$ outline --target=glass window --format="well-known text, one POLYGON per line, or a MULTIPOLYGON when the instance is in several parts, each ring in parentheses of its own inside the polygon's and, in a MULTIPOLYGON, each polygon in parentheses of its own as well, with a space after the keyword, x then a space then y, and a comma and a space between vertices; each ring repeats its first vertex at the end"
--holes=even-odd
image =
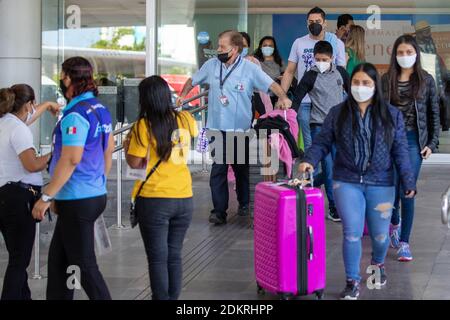
MULTIPOLYGON (((42 0, 43 9, 42 60, 42 100, 56 100, 59 94, 59 77, 62 62, 68 58, 76 56, 82 56, 88 59, 94 67, 94 76, 99 87, 100 94, 99 98, 110 110, 115 119, 118 100, 118 88, 123 79, 134 78, 141 78, 145 77, 146 39, 146 1, 126 1, 126 6, 124 1, 90 0, 42 0)), ((46 115, 42 120, 41 144, 46 145, 51 143, 52 130, 55 120, 46 115)))

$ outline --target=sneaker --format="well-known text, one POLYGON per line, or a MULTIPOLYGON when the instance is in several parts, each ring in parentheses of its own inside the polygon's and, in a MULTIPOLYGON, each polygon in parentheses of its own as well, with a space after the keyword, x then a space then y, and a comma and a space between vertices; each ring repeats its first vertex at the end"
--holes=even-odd
POLYGON ((339 216, 335 207, 330 207, 327 218, 330 220, 334 222, 340 222, 341 220, 341 218, 339 216))
POLYGON ((395 226, 391 224, 390 227, 389 233, 390 237, 390 246, 395 249, 398 249, 400 246, 400 237, 399 233, 400 229, 400 226, 395 226))
POLYGON ((226 218, 223 217, 216 214, 217 213, 212 213, 209 218, 209 222, 216 225, 223 225, 227 223, 226 218))
POLYGON ((238 215, 244 217, 249 215, 249 207, 247 206, 240 206, 238 210, 238 215))
POLYGON ((340 300, 357 300, 360 294, 359 285, 360 284, 356 281, 352 280, 347 280, 347 283, 345 288, 340 295, 340 300))
POLYGON ((386 285, 387 283, 387 277, 385 269, 385 265, 383 264, 378 264, 372 263, 373 266, 377 266, 379 268, 380 272, 380 284, 382 287, 386 285))
POLYGON ((405 242, 400 242, 400 246, 397 255, 398 253, 398 261, 404 262, 408 262, 413 260, 412 254, 411 253, 409 244, 405 242))

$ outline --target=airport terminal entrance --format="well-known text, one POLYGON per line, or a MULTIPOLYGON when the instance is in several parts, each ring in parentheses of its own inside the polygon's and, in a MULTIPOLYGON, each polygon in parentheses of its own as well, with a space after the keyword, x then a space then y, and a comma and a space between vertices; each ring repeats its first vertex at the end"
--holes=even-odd
MULTIPOLYGON (((348 0, 340 2, 330 9, 328 1, 303 1, 285 0, 281 1, 265 0, 188 0, 184 1, 168 0, 127 1, 111 0, 43 0, 42 95, 42 100, 53 100, 58 98, 58 76, 62 61, 72 56, 81 55, 87 57, 94 66, 102 100, 109 107, 117 122, 132 122, 137 115, 136 84, 148 74, 159 74, 167 80, 171 87, 175 100, 185 81, 209 58, 214 55, 218 33, 228 29, 235 29, 248 32, 251 38, 250 54, 256 49, 261 38, 267 35, 275 36, 282 59, 286 65, 292 44, 296 38, 307 34, 306 13, 314 6, 321 6, 327 13, 327 31, 336 33, 336 22, 339 15, 347 13, 352 15, 355 23, 366 29, 366 60, 377 65, 380 73, 385 72, 389 63, 393 43, 398 36, 405 33, 415 34, 417 28, 427 28, 431 31, 428 40, 431 55, 435 58, 427 70, 436 70, 433 75, 440 83, 443 90, 441 98, 450 100, 450 4, 447 0, 417 1, 362 1, 348 0)), ((431 162, 450 163, 450 131, 442 131, 440 138, 440 154, 434 155, 431 162)), ((41 127, 41 145, 49 145, 53 123, 51 118, 44 118, 41 127)), ((194 101, 189 107, 195 107, 200 102, 194 101)), ((447 103, 447 120, 450 116, 447 103)), ((200 93, 198 88, 193 94, 200 93)))

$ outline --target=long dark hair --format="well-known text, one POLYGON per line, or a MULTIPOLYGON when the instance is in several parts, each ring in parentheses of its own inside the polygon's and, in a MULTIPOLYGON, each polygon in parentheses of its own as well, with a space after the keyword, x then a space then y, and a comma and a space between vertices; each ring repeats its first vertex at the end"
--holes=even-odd
POLYGON ((246 32, 240 32, 240 33, 247 42, 247 43, 250 50, 252 44, 251 41, 250 35, 246 32))
POLYGON ((420 49, 414 37, 410 35, 401 35, 395 42, 393 47, 389 69, 388 71, 389 87, 390 93, 389 91, 390 100, 395 103, 399 102, 398 87, 398 80, 401 73, 401 68, 396 59, 398 47, 402 44, 407 44, 413 46, 416 52, 417 56, 416 62, 414 65, 414 71, 410 78, 410 82, 412 87, 413 98, 418 99, 420 97, 425 80, 425 73, 422 68, 421 64, 420 53, 420 49))
POLYGON ((92 91, 96 97, 98 94, 98 90, 93 77, 93 70, 92 66, 88 60, 82 57, 74 57, 66 60, 62 65, 62 70, 66 75, 70 77, 71 81, 71 85, 68 89, 72 97, 78 96, 86 92, 92 91))
MULTIPOLYGON (((164 79, 159 76, 153 76, 143 80, 139 85, 139 99, 140 105, 139 120, 145 119, 148 129, 148 134, 156 140, 156 148, 158 156, 164 161, 168 161, 172 153, 173 145, 172 135, 178 128, 178 112, 175 111, 172 102, 171 92, 168 84, 164 79)), ((135 125, 134 130, 140 144, 143 145, 141 137, 139 135, 138 125, 135 125)))
POLYGON ((18 84, 8 88, 0 89, 0 118, 9 113, 15 113, 20 111, 23 106, 27 103, 35 101, 35 93, 32 87, 26 84, 18 84))
MULTIPOLYGON (((380 78, 376 68, 372 63, 363 63, 356 66, 351 76, 351 82, 357 72, 364 72, 375 82, 375 91, 372 100, 372 107, 371 111, 372 117, 372 128, 376 129, 383 128, 384 132, 385 142, 389 145, 391 145, 393 140, 393 135, 394 123, 391 115, 388 109, 388 106, 383 98, 380 78)), ((342 131, 346 122, 351 118, 353 133, 358 129, 358 123, 355 115, 358 110, 358 103, 350 92, 347 100, 338 117, 337 128, 338 135, 342 135, 342 131)))
POLYGON ((274 55, 274 60, 281 68, 282 66, 282 59, 278 49, 276 41, 274 37, 270 36, 265 36, 260 40, 259 45, 254 54, 254 55, 259 61, 264 62, 264 56, 261 49, 264 41, 269 40, 273 41, 274 45, 274 50, 273 57, 274 55))

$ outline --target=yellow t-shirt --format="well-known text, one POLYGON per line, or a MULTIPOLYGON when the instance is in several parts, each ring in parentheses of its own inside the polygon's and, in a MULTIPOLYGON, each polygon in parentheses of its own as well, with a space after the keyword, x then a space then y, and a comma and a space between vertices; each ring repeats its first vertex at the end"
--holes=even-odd
MULTIPOLYGON (((189 198, 193 196, 191 175, 187 163, 189 156, 191 145, 191 138, 198 136, 198 130, 196 122, 189 112, 180 112, 178 119, 178 131, 173 134, 174 145, 170 159, 166 162, 162 162, 157 169, 145 184, 139 196, 146 198, 189 198)), ((159 160, 156 149, 156 142, 148 128, 145 119, 141 119, 138 123, 136 129, 139 133, 139 139, 136 135, 135 129, 132 132, 128 154, 140 158, 148 158, 147 175, 159 160)), ((138 180, 135 184, 132 196, 135 198, 142 181, 138 180)))

